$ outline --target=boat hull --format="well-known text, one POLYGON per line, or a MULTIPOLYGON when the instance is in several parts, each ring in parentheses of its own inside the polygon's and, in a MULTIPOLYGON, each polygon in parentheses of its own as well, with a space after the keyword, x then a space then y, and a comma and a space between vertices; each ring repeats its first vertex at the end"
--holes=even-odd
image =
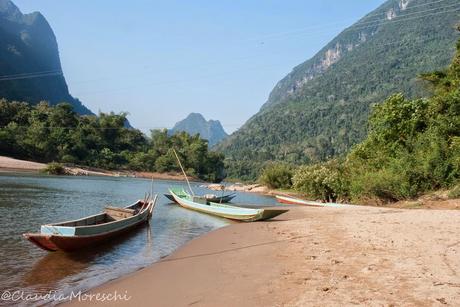
POLYGON ((348 205, 333 203, 324 203, 313 201, 309 201, 295 198, 286 196, 276 195, 276 198, 279 203, 295 205, 299 205, 317 207, 341 207, 350 206, 348 205))
POLYGON ((172 202, 176 203, 176 202, 174 198, 171 194, 163 194, 166 198, 172 202))
POLYGON ((102 214, 89 217, 84 219, 57 224, 43 225, 41 233, 26 233, 22 236, 37 246, 47 251, 60 251, 70 252, 82 249, 113 238, 121 234, 137 227, 149 221, 152 215, 156 200, 156 197, 153 201, 146 203, 140 201, 132 205, 125 208, 134 208, 137 206, 141 208, 140 212, 129 217, 106 223, 102 223, 93 225, 72 227, 66 226, 62 227, 62 225, 67 225, 71 223, 83 223, 85 220, 98 218, 102 214), (71 230, 75 235, 63 232, 64 230, 71 230), (53 233, 48 233, 44 231, 53 231, 53 233))
MULTIPOLYGON (((236 195, 232 194, 228 195, 225 195, 221 197, 209 198, 207 198, 208 201, 218 203, 229 203, 232 199, 236 197, 236 195)), ((177 203, 172 194, 164 194, 164 196, 170 200, 172 202, 177 203)))
POLYGON ((176 202, 181 206, 185 208, 204 213, 216 216, 238 221, 248 222, 261 221, 273 218, 288 211, 287 209, 256 209, 244 208, 214 203, 204 204, 193 202, 192 200, 177 196, 173 191, 170 191, 176 202))
POLYGON ((301 200, 293 198, 281 196, 276 196, 277 201, 280 203, 287 204, 304 205, 308 205, 307 203, 301 200))
POLYGON ((149 220, 141 220, 139 222, 121 229, 107 233, 103 233, 98 235, 82 236, 75 236, 71 237, 67 236, 52 235, 48 235, 28 233, 23 235, 24 237, 37 246, 47 251, 58 251, 71 252, 93 246, 98 243, 112 239, 117 236, 124 233, 141 226, 149 220))

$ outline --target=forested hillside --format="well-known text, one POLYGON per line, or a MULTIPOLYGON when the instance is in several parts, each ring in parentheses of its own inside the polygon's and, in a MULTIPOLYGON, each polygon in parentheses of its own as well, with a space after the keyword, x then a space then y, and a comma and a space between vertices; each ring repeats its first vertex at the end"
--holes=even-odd
POLYGON ((457 44, 457 53, 448 69, 425 74, 419 78, 428 85, 433 94, 430 98, 409 99, 402 94, 394 94, 373 110, 369 120, 370 128, 368 137, 353 149, 344 159, 334 160, 319 164, 303 166, 297 169, 292 179, 293 185, 296 189, 307 194, 311 197, 317 197, 325 200, 348 199, 359 201, 374 198, 386 201, 394 201, 416 197, 422 193, 455 187, 450 194, 452 198, 460 196, 460 40, 457 44))
POLYGON ((365 138, 367 133, 367 120, 372 106, 395 92, 403 92, 410 98, 420 97, 427 93, 422 83, 417 80, 417 74, 446 67, 454 53, 454 46, 459 34, 455 32, 456 25, 460 20, 460 3, 455 0, 434 1, 420 0, 390 0, 341 33, 311 59, 293 69, 291 73, 278 83, 270 95, 268 103, 239 130, 216 148, 226 153, 230 176, 246 179, 254 179, 265 161, 276 160, 294 164, 314 162, 345 154, 352 146, 365 138))
POLYGON ((188 174, 208 181, 219 181, 223 179, 223 155, 208 151, 207 142, 196 136, 191 136, 184 132, 169 136, 167 130, 159 131, 153 131, 148 139, 142 132, 125 126, 126 114, 105 114, 81 116, 72 110, 72 106, 68 104, 59 104, 53 107, 44 102, 33 106, 26 103, 12 102, 0 99, 0 155, 3 155, 43 162, 59 162, 110 169, 119 169, 162 172, 175 171, 181 171, 172 150, 176 149, 188 174))

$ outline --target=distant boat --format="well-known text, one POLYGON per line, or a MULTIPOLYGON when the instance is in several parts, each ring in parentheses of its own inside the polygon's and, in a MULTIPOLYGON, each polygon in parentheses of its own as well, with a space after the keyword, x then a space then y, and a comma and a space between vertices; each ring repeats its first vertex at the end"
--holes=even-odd
POLYGON ((348 205, 344 205, 335 203, 323 203, 315 201, 310 201, 292 197, 286 196, 276 195, 275 197, 279 203, 288 204, 303 205, 307 206, 326 207, 339 207, 346 206, 348 205))
MULTIPOLYGON (((217 196, 213 194, 208 194, 201 196, 204 198, 209 202, 222 203, 229 203, 232 199, 236 197, 236 194, 234 193, 230 194, 229 194, 221 196, 217 196)), ((164 194, 164 196, 173 202, 176 202, 172 194, 164 194)))
POLYGON ((169 189, 170 193, 178 204, 183 207, 189 209, 221 217, 234 220, 249 222, 265 220, 275 217, 288 211, 285 209, 259 209, 245 208, 221 204, 212 202, 208 202, 204 197, 194 197, 185 192, 183 189, 169 189))
POLYGON ((104 212, 99 214, 75 220, 52 224, 42 225, 40 233, 29 233, 23 234, 24 237, 42 249, 49 251, 56 251, 61 250, 67 252, 78 250, 112 238, 140 225, 146 222, 151 218, 157 198, 157 194, 152 200, 140 200, 133 204, 124 208, 110 207, 106 207, 104 212))

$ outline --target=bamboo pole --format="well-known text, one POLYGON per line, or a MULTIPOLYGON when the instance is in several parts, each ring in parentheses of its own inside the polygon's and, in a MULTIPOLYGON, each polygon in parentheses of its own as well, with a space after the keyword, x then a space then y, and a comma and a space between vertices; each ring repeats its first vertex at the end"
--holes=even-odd
POLYGON ((182 171, 187 182, 189 189, 192 194, 193 197, 195 197, 195 195, 191 187, 190 183, 186 174, 179 158, 177 154, 177 153, 173 147, 173 151, 177 160, 182 171))
POLYGON ((151 188, 150 193, 151 191, 151 197, 153 197, 154 193, 153 195, 154 185, 154 177, 152 174, 151 183, 151 188))

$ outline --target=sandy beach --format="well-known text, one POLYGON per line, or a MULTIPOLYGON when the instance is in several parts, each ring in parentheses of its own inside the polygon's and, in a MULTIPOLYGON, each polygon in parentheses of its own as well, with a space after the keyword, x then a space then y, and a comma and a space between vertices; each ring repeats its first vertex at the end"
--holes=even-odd
MULTIPOLYGON (((168 173, 146 172, 124 171, 111 171, 91 168, 75 167, 65 167, 68 175, 81 176, 99 176, 122 177, 129 177, 165 180, 175 180, 180 181, 184 180, 183 174, 177 173, 168 173)), ((45 169, 47 165, 43 163, 34 162, 30 161, 11 158, 10 157, 0 156, 0 172, 14 172, 37 173, 45 169)), ((200 180, 190 176, 190 180, 200 182, 200 180)))
MULTIPOLYGON (((344 208, 322 208, 292 207, 290 212, 272 221, 246 224, 242 223, 234 224, 207 234, 190 242, 162 261, 144 269, 91 290, 88 294, 105 293, 128 293, 129 301, 98 303, 102 305, 145 306, 332 306, 355 305, 386 306, 421 306, 442 305, 455 306, 460 304, 460 210, 412 210, 355 206, 344 208)), ((87 305, 97 303, 72 301, 73 305, 87 305)))
POLYGON ((46 164, 28 161, 16 159, 11 158, 3 156, 0 156, 0 171, 26 171, 37 172, 45 168, 46 164))

